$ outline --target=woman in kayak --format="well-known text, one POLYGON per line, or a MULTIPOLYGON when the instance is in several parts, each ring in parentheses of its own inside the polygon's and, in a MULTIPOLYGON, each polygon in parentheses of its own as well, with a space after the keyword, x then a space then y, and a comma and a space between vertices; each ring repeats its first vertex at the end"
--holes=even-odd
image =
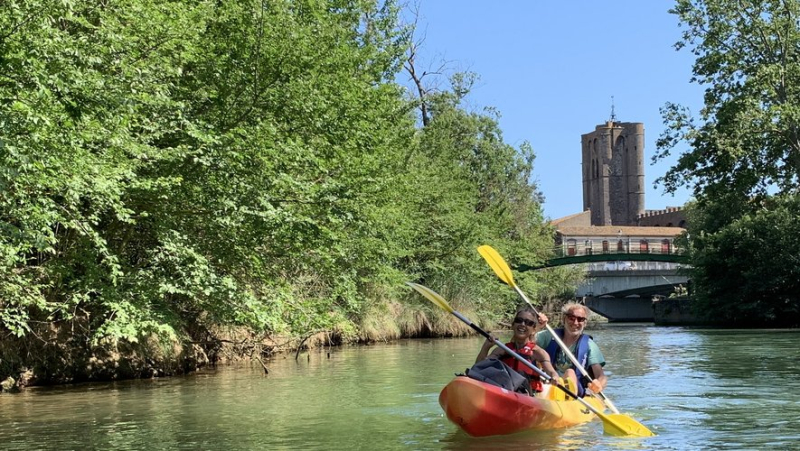
MULTIPOLYGON (((536 333, 535 340, 536 344, 547 352, 549 358, 559 374, 568 380, 570 388, 576 387, 579 396, 584 396, 586 387, 596 393, 604 389, 607 383, 607 378, 603 370, 605 363, 604 357, 600 349, 590 336, 583 333, 588 317, 588 309, 583 305, 575 303, 568 303, 562 307, 564 327, 554 330, 572 354, 588 373, 591 377, 591 381, 584 379, 582 384, 578 384, 579 376, 579 371, 553 338, 549 330, 543 330, 536 333)), ((543 326, 548 320, 545 315, 540 315, 539 319, 543 326)))
MULTIPOLYGON (((545 350, 537 346, 531 339, 539 322, 533 310, 527 306, 517 311, 512 323, 513 335, 511 341, 505 345, 534 364, 539 363, 546 374, 558 381, 558 374, 545 350)), ((528 378, 532 389, 536 392, 542 391, 542 384, 539 374, 534 371, 499 347, 488 353, 494 344, 493 340, 486 340, 483 345, 476 359, 476 363, 488 358, 499 359, 513 369, 528 378)), ((540 316, 546 321, 546 316, 540 316)))

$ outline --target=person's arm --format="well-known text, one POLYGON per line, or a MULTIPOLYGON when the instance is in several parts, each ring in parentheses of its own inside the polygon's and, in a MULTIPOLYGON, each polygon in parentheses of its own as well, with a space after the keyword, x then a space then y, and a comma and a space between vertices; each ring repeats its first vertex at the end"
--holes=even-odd
POLYGON ((553 382, 556 383, 559 381, 559 375, 553 366, 549 356, 542 348, 537 346, 533 351, 533 356, 535 360, 541 363, 545 373, 552 378, 553 382))
POLYGON ((604 373, 603 368, 600 364, 595 364, 590 367, 595 377, 588 385, 587 387, 595 393, 603 391, 607 385, 608 379, 604 373))
POLYGON ((539 334, 544 330, 548 321, 548 317, 540 312, 537 319, 538 321, 534 329, 529 338, 530 341, 536 342, 539 334))
POLYGON ((496 357, 498 353, 497 351, 501 351, 503 350, 498 348, 493 351, 490 356, 489 351, 495 344, 493 339, 489 339, 487 338, 484 342, 476 358, 475 363, 477 363, 489 357, 496 357))
POLYGON ((596 393, 601 391, 606 387, 608 380, 603 370, 605 360, 601 350, 594 341, 590 339, 589 344, 588 367, 595 378, 586 386, 592 391, 596 393))
POLYGON ((555 385, 559 383, 560 379, 560 376, 553 366, 551 362, 548 360, 542 362, 543 370, 551 377, 550 383, 555 385))

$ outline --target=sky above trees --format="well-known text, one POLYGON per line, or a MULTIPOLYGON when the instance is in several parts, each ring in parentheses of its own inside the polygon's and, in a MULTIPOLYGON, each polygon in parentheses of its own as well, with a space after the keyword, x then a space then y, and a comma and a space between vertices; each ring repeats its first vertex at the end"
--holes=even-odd
POLYGON ((674 196, 664 194, 663 187, 652 184, 677 161, 672 157, 651 165, 658 137, 665 129, 659 109, 669 102, 685 105, 696 115, 702 105, 702 87, 690 82, 694 57, 686 48, 678 53, 673 46, 682 36, 677 17, 667 12, 675 4, 670 1, 615 0, 610 2, 531 2, 520 0, 501 2, 487 7, 485 2, 467 1, 457 3, 422 0, 418 7, 418 39, 424 39, 419 52, 420 66, 434 72, 445 63, 445 72, 474 71, 481 77, 467 100, 475 110, 493 106, 501 113, 500 124, 507 143, 517 146, 526 140, 530 142, 536 155, 534 174, 545 197, 544 213, 553 219, 582 211, 580 137, 611 117, 612 97, 617 120, 624 122, 642 122, 645 126, 646 209, 683 205, 690 197, 690 191, 681 188, 674 196))

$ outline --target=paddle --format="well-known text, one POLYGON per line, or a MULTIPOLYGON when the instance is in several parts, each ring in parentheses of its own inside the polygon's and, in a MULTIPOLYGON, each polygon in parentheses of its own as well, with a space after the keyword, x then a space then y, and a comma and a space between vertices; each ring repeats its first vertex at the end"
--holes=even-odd
MULTIPOLYGON (((515 284, 510 268, 500 254, 493 248, 487 245, 478 247, 478 251, 502 281, 514 288, 519 295, 533 310, 538 315, 539 313, 519 287, 515 284)), ((585 368, 578 361, 569 349, 548 323, 546 325, 547 329, 553 338, 576 368, 578 368, 582 375, 590 380, 592 380, 585 368)), ((601 392, 596 393, 601 397, 608 408, 614 413, 619 414, 619 411, 607 396, 601 392)))
POLYGON ((496 345, 515 358, 536 372, 548 382, 556 386, 564 392, 581 403, 602 420, 605 434, 620 436, 648 437, 654 435, 650 430, 630 417, 620 414, 604 414, 561 384, 554 384, 552 378, 530 362, 487 333, 451 307, 443 297, 426 287, 415 283, 407 282, 407 284, 426 298, 441 308, 455 316, 481 335, 490 340, 496 345))

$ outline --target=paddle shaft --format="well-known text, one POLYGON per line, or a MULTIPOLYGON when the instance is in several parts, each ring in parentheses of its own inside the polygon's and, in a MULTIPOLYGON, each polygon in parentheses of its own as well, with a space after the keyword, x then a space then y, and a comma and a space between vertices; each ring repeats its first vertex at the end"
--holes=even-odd
MULTIPOLYGON (((577 359, 558 335, 549 324, 545 324, 546 328, 556 342, 575 367, 578 368, 582 375, 586 378, 591 381, 592 379, 585 368, 577 359)), ((521 289, 512 281, 512 285, 518 294, 529 306, 538 317, 539 313, 521 289)), ((614 404, 601 391, 597 393, 614 413, 620 413, 614 404)))

